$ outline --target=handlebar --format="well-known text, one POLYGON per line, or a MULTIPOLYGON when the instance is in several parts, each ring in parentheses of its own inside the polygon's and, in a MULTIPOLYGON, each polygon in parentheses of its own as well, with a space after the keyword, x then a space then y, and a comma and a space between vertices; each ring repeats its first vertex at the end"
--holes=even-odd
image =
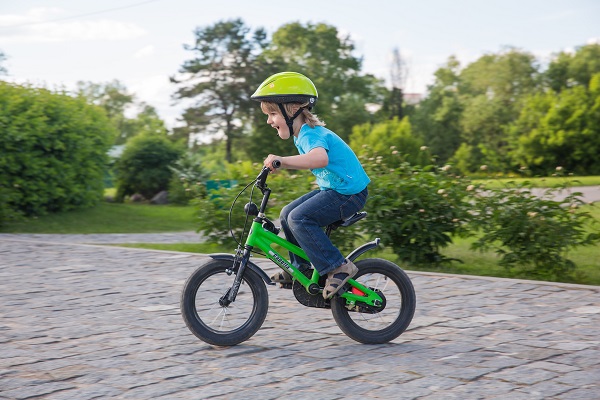
MULTIPOLYGON (((271 169, 265 166, 264 166, 257 178, 257 186, 260 188, 265 188, 266 180, 268 175, 271 170, 271 169)), ((271 165, 272 165, 273 169, 277 169, 281 167, 281 161, 279 160, 274 160, 271 165)))

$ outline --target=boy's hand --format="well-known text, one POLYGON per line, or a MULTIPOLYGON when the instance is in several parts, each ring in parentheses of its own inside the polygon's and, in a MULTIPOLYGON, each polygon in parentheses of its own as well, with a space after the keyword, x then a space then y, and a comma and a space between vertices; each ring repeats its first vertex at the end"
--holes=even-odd
POLYGON ((264 161, 264 166, 268 168, 273 172, 275 171, 275 168, 273 166, 273 161, 277 160, 281 162, 282 161, 280 156, 269 154, 265 160, 264 161))

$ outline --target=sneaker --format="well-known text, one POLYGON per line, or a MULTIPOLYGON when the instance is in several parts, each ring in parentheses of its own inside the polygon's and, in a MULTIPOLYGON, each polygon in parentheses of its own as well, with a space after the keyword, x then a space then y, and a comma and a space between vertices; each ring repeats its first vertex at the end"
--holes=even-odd
POLYGON ((282 270, 282 271, 277 272, 272 276, 271 277, 271 281, 282 284, 289 284, 293 283, 292 276, 287 272, 282 270))
POLYGON ((336 293, 346 284, 348 280, 355 276, 357 274, 358 270, 354 263, 347 259, 346 262, 336 269, 328 273, 328 275, 323 292, 323 296, 325 299, 329 299, 336 293))

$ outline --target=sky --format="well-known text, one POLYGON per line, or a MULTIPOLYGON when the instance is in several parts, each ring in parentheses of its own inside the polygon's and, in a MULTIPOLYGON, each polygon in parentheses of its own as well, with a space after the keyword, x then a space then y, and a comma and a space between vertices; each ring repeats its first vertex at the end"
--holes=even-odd
MULTIPOLYGON (((349 36, 355 46, 355 56, 362 58, 362 71, 389 80, 393 49, 398 49, 408 68, 405 92, 425 93, 427 86, 433 82, 433 73, 444 64, 451 55, 457 56, 463 66, 488 53, 498 53, 508 46, 532 53, 543 63, 551 59, 552 54, 577 48, 590 43, 600 43, 600 0, 359 0, 321 0, 317 2, 248 0, 105 0, 101 2, 86 0, 0 0, 0 51, 8 58, 2 63, 9 73, 0 79, 18 83, 27 83, 52 89, 74 90, 77 81, 103 83, 118 80, 139 100, 154 106, 170 128, 176 125, 184 107, 171 99, 176 87, 168 81, 193 54, 183 46, 194 42, 194 29, 210 26, 220 21, 239 18, 251 29, 265 28, 270 35, 287 22, 325 23, 336 27, 340 34, 349 36)), ((310 71, 297 71, 304 73, 310 77, 310 71)))

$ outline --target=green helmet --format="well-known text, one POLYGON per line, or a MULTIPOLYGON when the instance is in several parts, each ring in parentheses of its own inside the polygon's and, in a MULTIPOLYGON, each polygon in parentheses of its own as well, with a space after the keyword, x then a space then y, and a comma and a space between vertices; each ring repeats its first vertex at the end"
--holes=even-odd
POLYGON ((302 74, 294 72, 282 72, 273 75, 266 79, 259 87, 251 97, 252 100, 277 103, 281 112, 284 117, 290 133, 290 138, 293 134, 293 122, 302 112, 306 108, 310 111, 316 103, 318 98, 318 94, 315 86, 311 80, 302 74), (283 104, 285 103, 308 103, 307 106, 300 107, 294 115, 288 116, 283 104))
POLYGON ((257 101, 264 101, 276 103, 309 103, 308 108, 310 109, 316 104, 318 97, 317 89, 311 80, 302 74, 294 72, 282 72, 271 76, 262 83, 250 98, 257 101))

